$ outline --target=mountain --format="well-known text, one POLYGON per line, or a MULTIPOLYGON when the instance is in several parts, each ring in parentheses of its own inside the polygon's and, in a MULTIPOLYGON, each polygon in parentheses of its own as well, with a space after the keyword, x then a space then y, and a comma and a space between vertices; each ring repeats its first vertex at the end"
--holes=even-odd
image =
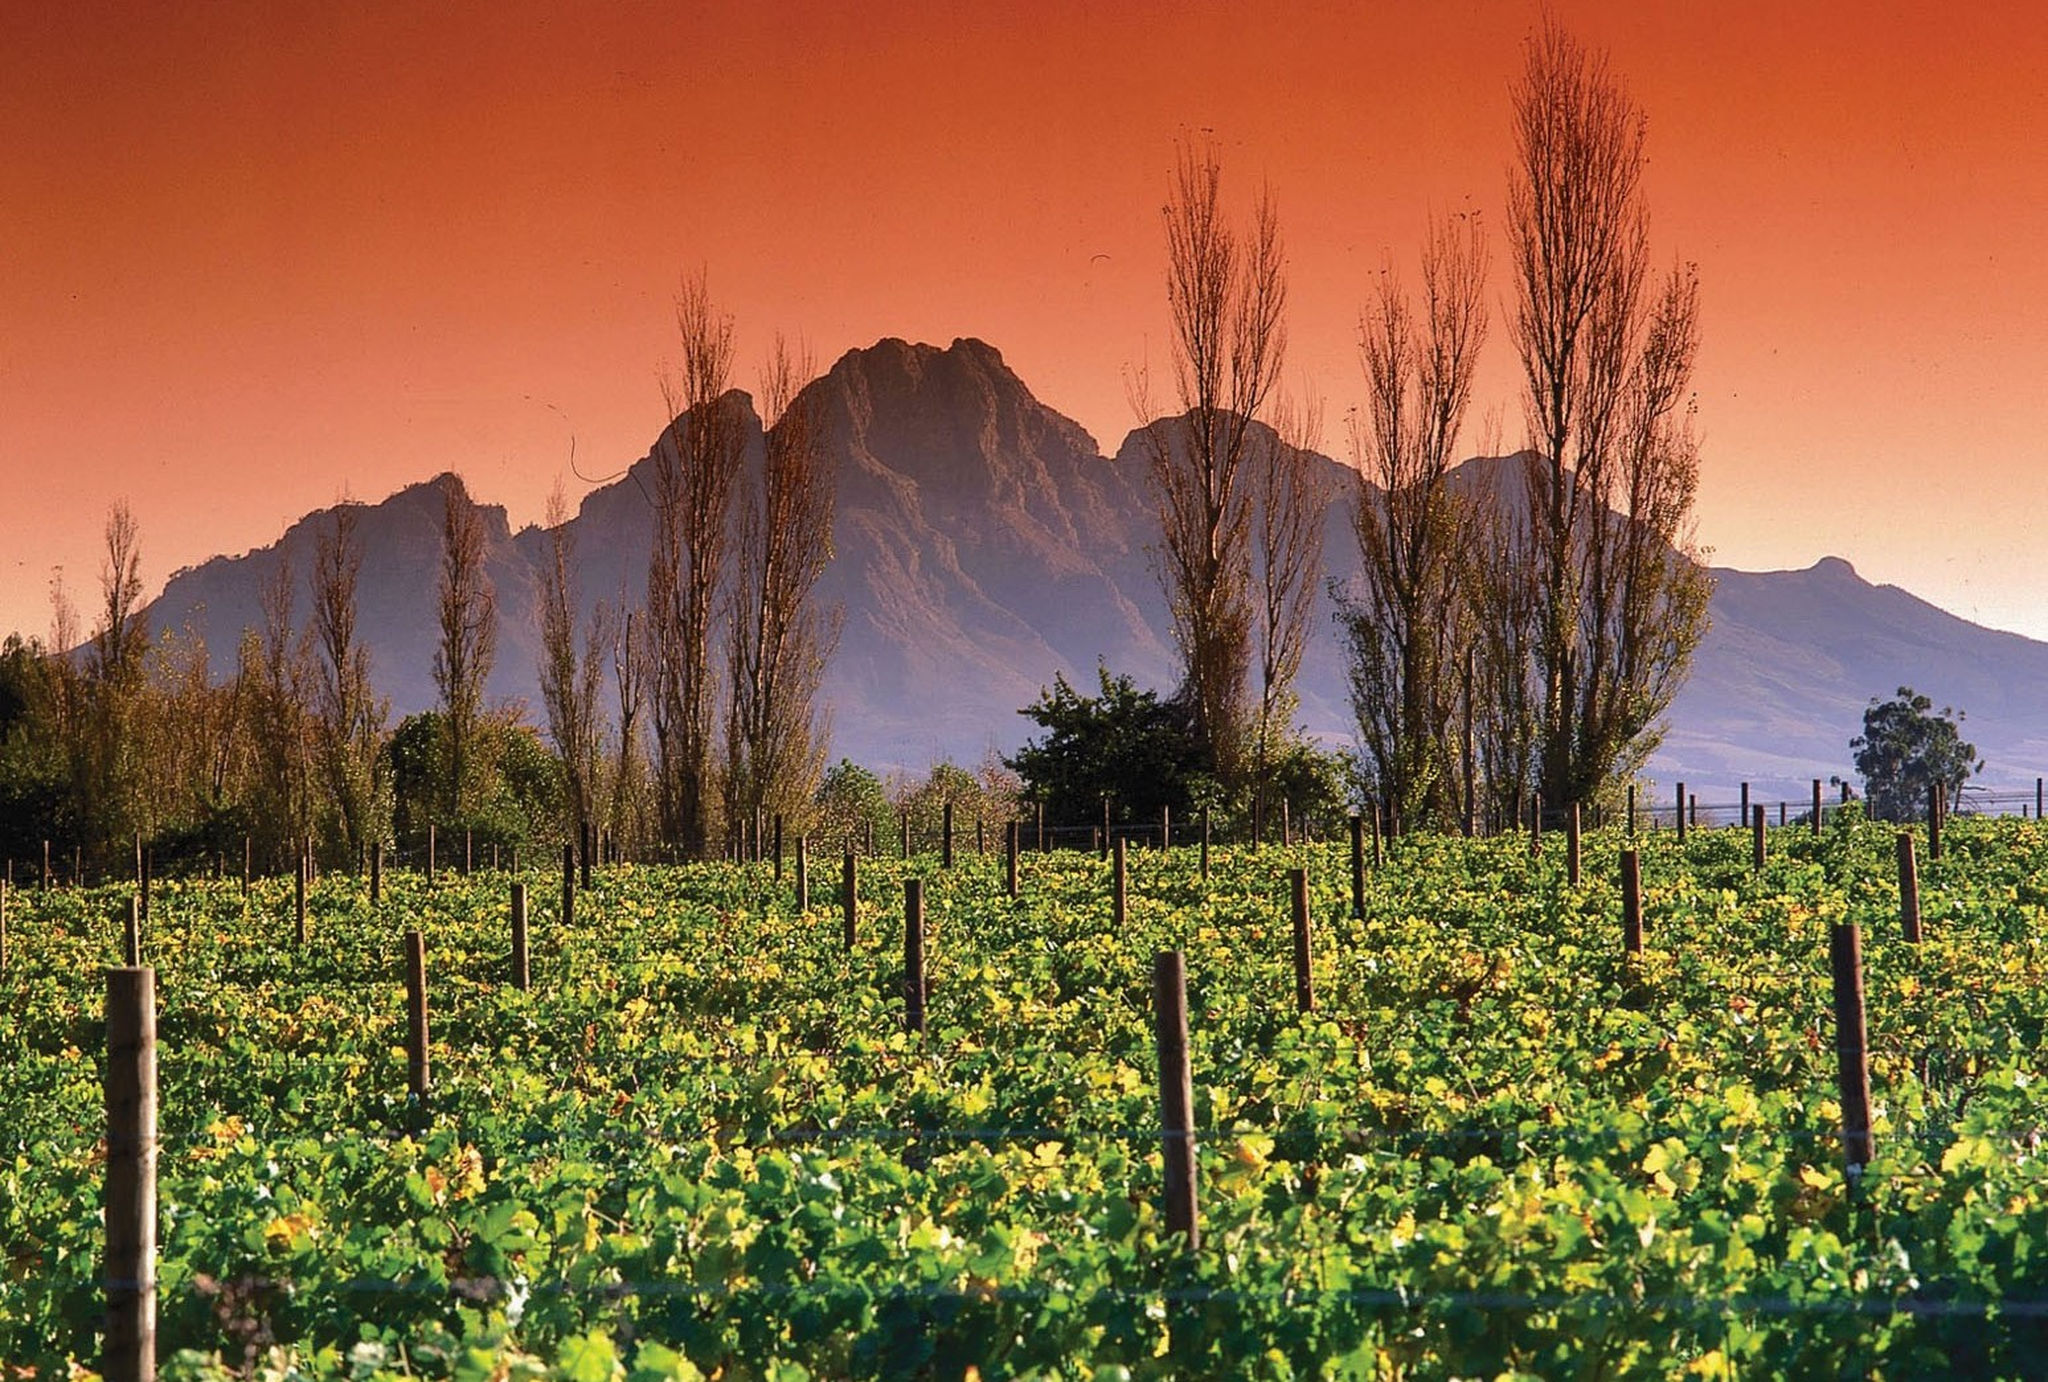
MULTIPOLYGON (((1165 690, 1176 667, 1165 600, 1147 551, 1157 534, 1147 494, 1145 438, 1135 431, 1108 457, 1082 428, 1036 399, 991 345, 965 338, 945 348, 888 339, 846 354, 804 392, 818 413, 838 486, 833 558, 820 593, 844 620, 825 684, 836 756, 917 772, 944 756, 968 763, 1017 746, 1031 726, 1017 714, 1060 674, 1086 690, 1098 662, 1165 690)), ((1988 778, 2018 785, 2048 765, 2048 713, 2029 694, 2048 674, 2048 645, 1975 626, 1895 588, 1865 583, 1847 563, 1831 557, 1802 572, 1715 571, 1712 622, 1651 771, 1717 797, 1745 778, 1767 795, 1801 796, 1810 777, 1849 773, 1849 745, 1868 699, 1905 684, 1968 710, 1965 731, 1989 760, 1988 778)), ((377 683, 399 714, 430 707, 441 493, 429 481, 361 509, 357 525, 366 547, 360 625, 374 652, 377 683)), ((240 629, 260 623, 260 593, 285 560, 297 575, 302 621, 316 535, 334 520, 326 511, 299 521, 272 546, 177 573, 148 611, 154 624, 196 628, 225 662, 240 629)), ((651 450, 618 481, 588 494, 569 523, 583 604, 640 602, 650 544, 651 450)), ((502 508, 486 508, 488 561, 502 622, 491 695, 537 707, 535 593, 550 538, 538 527, 511 533, 502 508)), ((1350 742, 1349 712, 1333 607, 1323 594, 1299 685, 1302 721, 1330 742, 1350 742)), ((1339 579, 1357 568, 1347 508, 1355 473, 1324 456, 1313 459, 1337 497, 1325 514, 1326 562, 1339 579)), ((1460 485, 1513 490, 1520 466, 1503 458, 1471 461, 1456 474, 1460 485)), ((755 465, 763 436, 751 399, 736 390, 719 404, 739 410, 755 465)))

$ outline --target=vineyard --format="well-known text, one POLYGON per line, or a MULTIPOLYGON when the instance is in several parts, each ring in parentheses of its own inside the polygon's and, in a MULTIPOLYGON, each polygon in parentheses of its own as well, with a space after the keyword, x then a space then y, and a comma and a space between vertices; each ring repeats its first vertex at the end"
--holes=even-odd
MULTIPOLYGON (((1923 939, 1903 938, 1894 831, 1843 814, 1824 833, 1774 828, 1759 871, 1748 830, 1589 831, 1577 886, 1560 836, 1390 840, 1354 911, 1345 843, 1219 850, 1205 882, 1196 849, 1133 849, 1122 925, 1112 916, 1111 866, 1089 851, 1026 852, 1012 900, 1001 854, 860 861, 857 931, 848 947, 836 857, 811 871, 809 911, 770 864, 600 868, 563 926, 552 870, 530 870, 530 989, 511 983, 510 873, 387 874, 374 909, 360 877, 320 877, 298 942, 292 880, 157 882, 139 944, 155 980, 160 1107, 158 1330, 165 1377, 788 1379, 2035 1376, 2048 1356, 2048 1100, 2037 1057, 2048 1022, 2048 830, 2038 821, 1956 819, 1917 875, 1923 939), (1201 1244, 1165 1229, 1153 983, 1156 952, 1185 956, 1201 1244), (1857 1176, 1845 1174, 1829 930, 1860 925, 1875 1152, 1857 1176), (423 936, 432 1087, 409 1092, 404 934, 423 936), (905 880, 922 880, 926 1030, 905 1030, 905 880), (1307 869, 1313 1011, 1299 1009, 1288 869, 1307 869), (1620 856, 1640 848, 1642 954, 1624 953, 1620 856)), ((0 986, 0 1353, 7 1382, 66 1377, 97 1365, 103 1324, 105 969, 120 964, 129 888, 11 892, 0 986)))

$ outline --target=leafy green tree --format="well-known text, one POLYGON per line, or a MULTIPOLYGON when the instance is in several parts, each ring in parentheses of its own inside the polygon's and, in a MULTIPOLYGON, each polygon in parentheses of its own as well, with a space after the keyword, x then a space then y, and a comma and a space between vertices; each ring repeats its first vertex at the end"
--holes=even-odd
POLYGON ((814 797, 817 829, 824 844, 836 848, 847 841, 864 840, 871 825, 879 839, 887 839, 894 826, 894 812, 883 784, 873 772, 845 758, 826 772, 814 797))
POLYGON ((1939 783, 1949 806, 1957 804, 1963 783, 1984 767, 1973 745, 1960 739, 1959 721, 1966 717, 1946 706, 1936 715, 1928 697, 1901 685, 1893 699, 1881 702, 1874 696, 1864 714, 1864 732, 1850 741, 1857 770, 1864 778, 1869 812, 1874 818, 1893 821, 1912 820, 1925 808, 1931 789, 1939 783))
POLYGON ((1042 739, 1029 740, 1006 764, 1021 777, 1025 797, 1043 802, 1049 821, 1072 823, 1099 820, 1104 796, 1108 797, 1116 820, 1154 821, 1162 805, 1185 817, 1203 779, 1206 758, 1190 710, 1178 702, 1162 702, 1154 692, 1137 688, 1129 676, 1113 676, 1106 667, 1098 667, 1099 695, 1082 696, 1060 675, 1036 703, 1019 711, 1046 731, 1042 739))

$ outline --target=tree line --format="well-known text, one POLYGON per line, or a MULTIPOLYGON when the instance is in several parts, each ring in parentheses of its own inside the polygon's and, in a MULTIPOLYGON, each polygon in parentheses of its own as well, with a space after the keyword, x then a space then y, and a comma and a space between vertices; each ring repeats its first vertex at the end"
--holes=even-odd
MULTIPOLYGON (((1263 834, 1276 808, 1329 810, 1347 792, 1378 804, 1391 828, 1470 828, 1516 818, 1534 795, 1556 809, 1608 799, 1644 764, 1704 628, 1709 582, 1690 539, 1699 464, 1689 388, 1698 345, 1698 282, 1690 265, 1652 270, 1644 186, 1646 121, 1603 58, 1548 22, 1532 36, 1512 92, 1514 151, 1507 196, 1508 334, 1521 364, 1525 447, 1491 492, 1453 482, 1489 325, 1491 254, 1477 213, 1431 219, 1421 249, 1417 293, 1387 264, 1359 316, 1362 401, 1348 412, 1358 577, 1327 586, 1336 599, 1358 745, 1347 767, 1303 736, 1293 690, 1326 584, 1322 513, 1338 499, 1319 457, 1322 403, 1283 386, 1288 295, 1285 246, 1270 190, 1234 221, 1214 148, 1183 147, 1163 209, 1171 331, 1171 411, 1141 370, 1130 378, 1158 525, 1154 551, 1181 665, 1179 684, 1163 698, 1103 671, 1098 698, 1058 681, 1026 714, 1046 733, 977 776, 943 763, 925 784, 898 783, 892 810, 942 782, 990 806, 1028 798, 1086 819, 1107 795, 1123 810, 1209 806, 1263 834)), ((816 592, 832 550, 834 485, 809 355, 778 338, 760 373, 761 425, 734 387, 734 326, 698 273, 676 298, 679 364, 661 380, 668 421, 648 468, 653 543, 643 588, 582 613, 572 526, 558 485, 538 590, 540 725, 486 699, 499 630, 482 513, 457 476, 443 476, 433 709, 393 725, 357 627, 358 508, 343 504, 317 540, 306 617, 295 608, 298 574, 281 562, 224 678, 192 631, 150 632, 140 612, 139 533, 124 504, 109 516, 97 614, 87 639, 60 583, 49 644, 13 638, 0 653, 0 794, 16 854, 44 835, 102 855, 137 835, 220 854, 250 835, 273 863, 306 846, 345 860, 376 839, 416 840, 431 826, 488 841, 609 836, 634 853, 702 857, 759 819, 875 821, 879 781, 848 763, 826 774, 829 724, 818 694, 839 626, 816 592)))

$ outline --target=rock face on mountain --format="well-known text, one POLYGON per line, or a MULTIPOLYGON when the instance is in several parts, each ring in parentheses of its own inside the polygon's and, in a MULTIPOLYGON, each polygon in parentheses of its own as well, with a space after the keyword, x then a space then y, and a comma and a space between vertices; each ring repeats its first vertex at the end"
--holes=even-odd
MULTIPOLYGON (((1142 434, 1134 433, 1108 458, 1079 426, 1038 401, 988 344, 961 339, 944 349, 889 339, 847 354, 805 391, 820 418, 838 487, 833 558, 820 593, 843 621, 825 687, 836 755, 917 772, 942 756, 966 762, 1017 746, 1031 726, 1016 714, 1060 673, 1086 689, 1098 661, 1166 690, 1176 668, 1166 604, 1149 549, 1156 541, 1142 434)), ((2048 645, 1976 627, 1892 587, 1873 587, 1832 558, 1805 572, 1716 572, 1713 622, 1652 771, 1714 792, 1746 778, 1770 793, 1794 794, 1810 777, 1849 772, 1848 744, 1869 698, 1905 683, 1970 712, 1965 729, 1992 763, 1988 776, 2025 783, 2048 766, 2048 714, 2032 691, 2048 677, 2048 645)), ((359 510, 365 549, 360 626, 374 650, 376 681, 400 714, 430 706, 442 496, 431 481, 359 510)), ((178 573, 149 611, 155 625, 198 629, 224 667, 242 628, 260 624, 260 593, 283 560, 293 565, 303 621, 316 535, 334 521, 330 510, 295 523, 273 546, 178 573)), ((569 526, 584 609, 642 603, 651 532, 652 454, 586 497, 569 526)), ((533 528, 510 534, 502 508, 486 508, 489 565, 502 621, 491 695, 537 708, 535 592, 549 534, 533 528)), ((1298 689, 1305 727, 1333 742, 1349 742, 1350 720, 1335 609, 1323 594, 1298 689)), ((1323 458, 1333 498, 1325 517, 1326 566, 1340 581, 1358 566, 1348 515, 1356 474, 1323 458)), ((1520 467, 1505 459, 1469 463, 1457 477, 1469 487, 1517 487, 1520 467)), ((761 453, 761 425, 744 393, 721 401, 741 414, 753 464, 761 453)))

